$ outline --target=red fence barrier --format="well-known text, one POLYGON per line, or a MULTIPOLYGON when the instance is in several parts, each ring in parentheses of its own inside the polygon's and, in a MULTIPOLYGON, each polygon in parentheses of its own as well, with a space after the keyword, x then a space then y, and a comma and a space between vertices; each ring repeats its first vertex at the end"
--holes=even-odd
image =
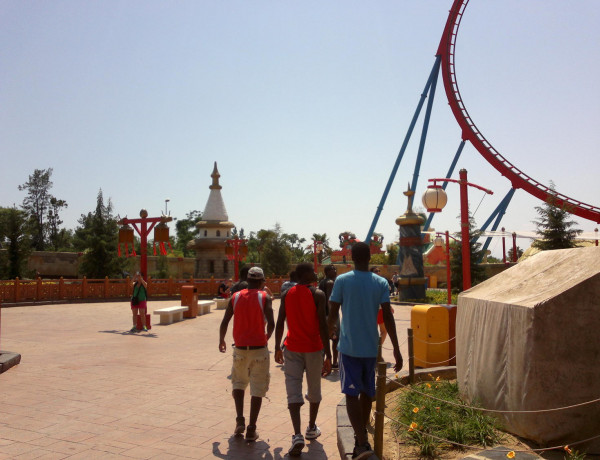
MULTIPOLYGON (((0 302, 4 303, 91 300, 128 299, 132 294, 132 282, 129 278, 123 279, 89 279, 85 278, 74 280, 61 278, 57 280, 52 279, 20 280, 20 279, 0 281, 0 302)), ((181 296, 181 286, 194 284, 200 297, 216 297, 219 284, 223 281, 212 279, 154 279, 148 277, 148 294, 153 298, 181 296)), ((267 287, 275 294, 280 293, 280 288, 284 281, 282 278, 271 278, 266 281, 267 287)))

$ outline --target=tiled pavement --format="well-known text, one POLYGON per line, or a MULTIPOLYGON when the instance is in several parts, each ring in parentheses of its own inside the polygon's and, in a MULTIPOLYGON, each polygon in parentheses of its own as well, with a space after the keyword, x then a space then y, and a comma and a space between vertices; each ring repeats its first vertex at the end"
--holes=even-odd
MULTIPOLYGON (((158 315, 152 315, 152 330, 148 333, 131 334, 127 332, 131 326, 130 309, 125 302, 50 305, 2 308, 0 349, 21 354, 21 363, 0 375, 0 459, 141 459, 218 458, 271 460, 286 457, 291 438, 291 423, 287 412, 283 374, 279 365, 271 361, 271 383, 268 397, 264 400, 258 424, 259 440, 254 444, 231 436, 235 417, 229 375, 231 364, 230 350, 222 355, 218 350, 218 328, 224 312, 213 309, 210 314, 165 326, 158 325, 158 315)), ((341 398, 338 374, 333 374, 323 381, 323 397, 318 422, 324 434, 307 445, 302 455, 304 459, 339 459, 336 435, 336 406, 341 398)), ((410 307, 395 305, 395 316, 403 353, 406 357, 406 332, 410 319, 410 307)), ((150 301, 149 311, 171 305, 177 305, 179 301, 150 301)), ((303 425, 307 423, 308 409, 307 404, 302 409, 303 425)), ((392 361, 388 341, 383 358, 392 361)), ((227 344, 232 343, 230 323, 227 344)), ((274 301, 276 313, 280 302, 274 301)))

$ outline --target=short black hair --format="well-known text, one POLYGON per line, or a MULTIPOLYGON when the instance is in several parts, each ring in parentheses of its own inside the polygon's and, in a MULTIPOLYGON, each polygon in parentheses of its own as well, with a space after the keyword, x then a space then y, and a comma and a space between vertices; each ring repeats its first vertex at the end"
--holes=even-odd
POLYGON ((292 271, 289 273, 289 277, 290 281, 295 282, 299 281, 298 280, 298 275, 296 271, 292 271))
POLYGON ((363 242, 356 242, 352 247, 351 254, 352 252, 352 261, 360 263, 369 263, 371 255, 370 254, 370 246, 363 242))
POLYGON ((309 275, 313 276, 314 272, 314 268, 313 264, 308 262, 304 262, 297 265, 295 271, 297 277, 299 281, 305 280, 308 276, 309 275))
POLYGON ((328 264, 330 265, 325 266, 324 271, 325 274, 332 272, 333 272, 337 271, 335 266, 332 264, 328 264))
POLYGON ((244 266, 240 271, 240 280, 244 281, 247 280, 248 271, 249 271, 251 267, 247 266, 244 266))

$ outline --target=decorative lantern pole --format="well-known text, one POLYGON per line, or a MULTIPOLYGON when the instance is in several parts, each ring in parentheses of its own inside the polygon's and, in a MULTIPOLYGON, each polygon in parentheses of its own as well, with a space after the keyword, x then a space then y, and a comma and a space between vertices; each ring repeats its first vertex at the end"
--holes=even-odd
POLYGON ((461 225, 462 255, 463 283, 463 290, 468 290, 471 286, 470 253, 469 219, 468 202, 468 192, 467 187, 471 186, 481 190, 489 194, 493 194, 493 192, 478 185, 467 182, 467 169, 461 169, 459 173, 460 180, 447 178, 439 179, 429 179, 433 184, 429 186, 422 198, 423 203, 429 212, 440 212, 446 204, 447 200, 445 192, 442 187, 436 184, 436 182, 447 182, 458 183, 460 187, 461 225))
POLYGON ((320 241, 313 240, 313 245, 314 265, 314 269, 318 274, 318 254, 322 252, 324 247, 322 242, 320 241))
POLYGON ((152 218, 148 218, 148 214, 147 210, 143 209, 140 212, 140 219, 133 219, 123 218, 118 223, 119 225, 124 226, 131 224, 140 237, 141 239, 141 251, 140 270, 143 277, 147 282, 147 237, 156 224, 160 223, 166 226, 166 222, 172 221, 171 216, 164 216, 152 218))
POLYGON ((234 274, 236 283, 239 279, 239 262, 244 260, 248 252, 247 241, 246 239, 240 239, 236 234, 236 237, 232 239, 228 239, 226 242, 226 252, 228 259, 234 261, 234 274))

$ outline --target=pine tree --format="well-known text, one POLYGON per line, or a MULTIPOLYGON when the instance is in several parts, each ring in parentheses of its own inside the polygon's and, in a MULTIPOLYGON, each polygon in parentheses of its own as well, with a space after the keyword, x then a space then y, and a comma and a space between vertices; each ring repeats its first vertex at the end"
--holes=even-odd
POLYGON ((31 250, 29 236, 26 231, 27 225, 27 216, 25 212, 14 208, 0 208, 0 246, 7 251, 0 254, 0 275, 2 279, 12 279, 26 275, 26 266, 29 254, 31 250))
POLYGON ((82 215, 79 221, 81 226, 76 229, 74 238, 76 249, 85 252, 80 267, 80 272, 90 278, 118 277, 123 273, 123 260, 118 257, 117 249, 118 243, 118 226, 117 221, 112 215, 112 205, 110 201, 105 206, 102 191, 100 190, 97 197, 97 204, 95 212, 82 215))
POLYGON ((536 233, 540 238, 532 243, 532 246, 541 250, 547 250, 573 248, 577 246, 575 242, 576 236, 580 234, 582 230, 573 228, 577 222, 567 220, 570 214, 566 206, 561 207, 557 206, 557 200, 553 183, 551 183, 551 192, 550 196, 544 205, 534 208, 540 217, 532 222, 537 226, 536 233))

